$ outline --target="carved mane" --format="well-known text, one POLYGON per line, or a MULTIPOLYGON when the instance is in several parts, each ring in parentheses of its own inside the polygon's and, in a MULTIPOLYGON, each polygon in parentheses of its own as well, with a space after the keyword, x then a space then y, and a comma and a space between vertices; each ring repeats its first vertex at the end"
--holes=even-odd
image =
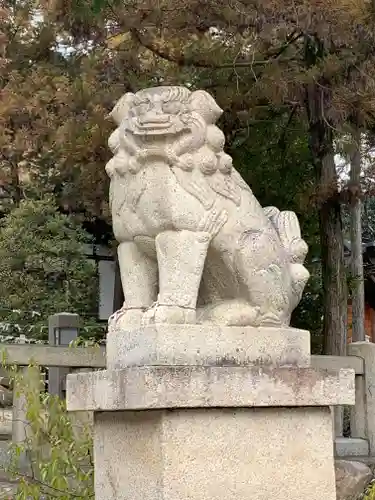
POLYGON ((241 189, 250 190, 233 166, 231 157, 224 152, 225 137, 215 124, 222 113, 221 109, 206 91, 191 92, 188 88, 175 86, 173 87, 160 87, 142 90, 135 94, 127 93, 118 102, 110 114, 118 126, 109 139, 109 146, 118 158, 117 164, 124 162, 121 168, 117 168, 118 172, 128 172, 136 174, 145 168, 150 158, 159 158, 167 163, 183 188, 198 199, 206 209, 211 209, 218 195, 228 198, 238 206, 241 202, 241 189), (155 120, 155 128, 144 126, 149 116, 155 120), (160 123, 156 122, 160 117, 160 123))

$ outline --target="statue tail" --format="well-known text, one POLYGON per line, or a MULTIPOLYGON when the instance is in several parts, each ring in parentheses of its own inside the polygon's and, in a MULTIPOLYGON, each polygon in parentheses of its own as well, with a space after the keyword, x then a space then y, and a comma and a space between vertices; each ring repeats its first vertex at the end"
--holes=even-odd
POLYGON ((280 212, 276 207, 265 207, 263 210, 274 226, 278 233, 282 244, 288 257, 290 265, 290 272, 292 280, 292 291, 293 297, 292 301, 295 308, 302 297, 302 293, 310 274, 303 264, 308 251, 308 247, 306 243, 302 238, 298 219, 295 213, 291 211, 284 211, 280 212))

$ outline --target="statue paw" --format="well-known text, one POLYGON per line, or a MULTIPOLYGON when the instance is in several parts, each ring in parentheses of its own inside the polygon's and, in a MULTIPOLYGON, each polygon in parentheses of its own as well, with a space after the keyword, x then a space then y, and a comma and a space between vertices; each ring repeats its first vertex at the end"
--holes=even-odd
POLYGON ((259 307, 255 307, 243 301, 229 300, 228 301, 224 301, 205 307, 198 311, 198 322, 224 325, 229 326, 253 326, 255 327, 260 325, 260 311, 259 307))
POLYGON ((196 324, 196 313, 195 309, 187 308, 171 305, 161 305, 156 303, 145 312, 142 317, 142 325, 144 326, 152 324, 164 323, 165 324, 196 324))
POLYGON ((108 321, 108 330, 110 331, 116 329, 116 330, 124 328, 130 325, 140 325, 141 323, 144 312, 144 309, 140 308, 127 308, 124 305, 122 308, 111 315, 108 321))

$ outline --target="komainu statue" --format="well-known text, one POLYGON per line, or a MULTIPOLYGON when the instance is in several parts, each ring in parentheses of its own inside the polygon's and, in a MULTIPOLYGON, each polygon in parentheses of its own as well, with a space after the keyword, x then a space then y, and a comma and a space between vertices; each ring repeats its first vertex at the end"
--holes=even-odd
POLYGON ((108 141, 114 155, 105 168, 111 180, 110 199, 115 237, 119 241, 118 255, 125 300, 123 307, 110 318, 110 327, 117 328, 130 324, 171 323, 209 323, 240 326, 281 326, 289 324, 291 313, 298 304, 309 275, 303 264, 308 247, 301 237, 298 219, 292 211, 281 212, 274 207, 262 208, 245 182, 233 167, 231 157, 223 151, 225 140, 223 133, 215 124, 222 111, 206 91, 191 91, 183 86, 151 88, 123 95, 110 114, 118 126, 108 141))

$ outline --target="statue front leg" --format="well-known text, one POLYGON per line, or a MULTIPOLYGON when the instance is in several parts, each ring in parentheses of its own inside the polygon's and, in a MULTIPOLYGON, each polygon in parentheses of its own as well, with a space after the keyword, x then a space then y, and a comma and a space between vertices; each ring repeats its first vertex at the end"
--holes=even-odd
POLYGON ((211 237, 208 232, 195 232, 183 230, 184 231, 166 231, 158 235, 155 240, 159 272, 159 292, 156 304, 148 310, 143 319, 144 324, 151 323, 165 323, 176 324, 185 323, 194 324, 196 320, 196 307, 199 289, 208 247, 211 237))
POLYGON ((156 299, 157 293, 157 262, 141 251, 137 245, 132 241, 121 242, 118 248, 118 257, 122 284, 125 300, 121 309, 113 314, 109 320, 109 329, 125 327, 130 324, 140 324, 143 315, 146 309, 150 307, 156 299))

